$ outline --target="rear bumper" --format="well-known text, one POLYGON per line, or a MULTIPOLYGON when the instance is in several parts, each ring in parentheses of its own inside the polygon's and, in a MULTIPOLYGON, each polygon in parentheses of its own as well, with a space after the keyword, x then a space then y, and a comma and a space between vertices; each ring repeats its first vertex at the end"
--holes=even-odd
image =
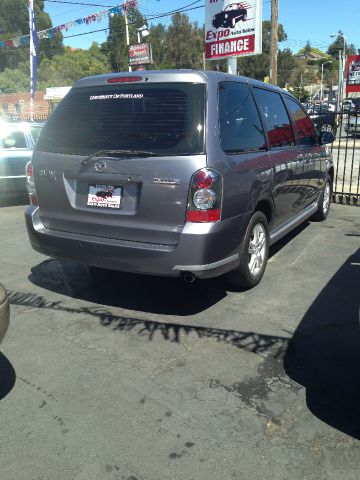
POLYGON ((210 224, 199 224, 189 223, 185 224, 178 244, 173 246, 144 243, 90 236, 52 230, 45 228, 41 221, 38 208, 29 206, 25 214, 25 218, 31 245, 37 251, 49 256, 69 259, 94 266, 127 272, 155 275, 173 276, 177 277, 189 271, 199 278, 209 278, 221 275, 236 268, 239 262, 239 245, 246 228, 249 218, 248 214, 241 215, 230 219, 210 224))
POLYGON ((8 329, 9 325, 10 312, 9 307, 9 303, 6 291, 2 285, 0 283, 0 343, 1 343, 8 329))

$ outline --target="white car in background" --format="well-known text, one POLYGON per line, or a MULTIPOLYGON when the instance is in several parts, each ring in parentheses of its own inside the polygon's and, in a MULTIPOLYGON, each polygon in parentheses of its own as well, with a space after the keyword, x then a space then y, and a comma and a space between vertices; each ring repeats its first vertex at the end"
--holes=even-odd
POLYGON ((26 197, 27 193, 26 186, 26 163, 31 160, 33 150, 42 127, 41 123, 28 123, 22 122, 16 123, 0 121, 0 200, 8 200, 16 198, 26 197))

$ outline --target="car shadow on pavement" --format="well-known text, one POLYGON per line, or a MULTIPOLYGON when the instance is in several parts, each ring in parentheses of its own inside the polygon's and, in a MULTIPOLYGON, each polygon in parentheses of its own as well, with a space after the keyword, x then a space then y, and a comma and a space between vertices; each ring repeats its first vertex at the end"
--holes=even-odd
POLYGON ((300 323, 288 345, 284 360, 284 367, 287 374, 294 380, 306 388, 306 399, 309 410, 322 421, 335 428, 360 440, 360 326, 359 322, 360 284, 360 249, 352 255, 331 279, 315 300, 300 323))
MULTIPOLYGON (((222 277, 206 280, 197 280, 191 284, 185 283, 181 278, 161 277, 118 272, 110 270, 99 272, 99 278, 93 278, 90 274, 89 267, 73 261, 62 259, 49 259, 31 268, 31 273, 28 278, 30 282, 49 291, 111 307, 119 307, 131 310, 167 315, 187 316, 199 313, 213 306, 227 296, 228 292, 243 292, 244 290, 234 288, 222 277)), ((309 226, 309 222, 305 222, 270 248, 269 258, 277 253, 293 239, 309 226)))
POLYGON ((13 367, 7 358, 0 352, 0 400, 10 393, 14 386, 16 381, 16 375, 15 371, 13 367))
POLYGON ((157 277, 118 272, 109 270, 98 272, 99 277, 94 279, 91 275, 87 266, 71 261, 60 259, 49 259, 31 268, 30 281, 41 288, 75 298, 103 305, 107 307, 118 307, 130 310, 167 315, 189 316, 204 311, 224 298, 227 294, 225 289, 220 280, 209 280, 188 284, 179 278, 157 277))

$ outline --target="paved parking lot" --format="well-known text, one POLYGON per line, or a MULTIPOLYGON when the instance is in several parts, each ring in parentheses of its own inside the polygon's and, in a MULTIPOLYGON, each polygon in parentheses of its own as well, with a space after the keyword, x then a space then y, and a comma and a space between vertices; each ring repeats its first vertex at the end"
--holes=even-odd
POLYGON ((218 480, 222 479, 281 480, 358 480, 360 464, 360 335, 359 325, 360 257, 360 210, 356 207, 334 205, 326 223, 307 223, 272 249, 269 264, 261 285, 251 291, 233 292, 219 279, 188 286, 179 280, 111 274, 95 287, 90 283, 87 267, 66 261, 52 260, 33 252, 28 243, 23 220, 23 205, 0 208, 1 240, 0 281, 6 285, 11 299, 11 325, 0 352, 0 480, 218 480))

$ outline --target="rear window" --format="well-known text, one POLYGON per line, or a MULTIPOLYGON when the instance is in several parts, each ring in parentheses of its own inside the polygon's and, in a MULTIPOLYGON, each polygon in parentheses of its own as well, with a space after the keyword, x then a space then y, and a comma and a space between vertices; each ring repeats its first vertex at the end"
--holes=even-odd
POLYGON ((198 154, 204 152, 205 85, 185 83, 160 84, 138 84, 91 87, 71 90, 57 108, 42 130, 37 146, 38 150, 58 153, 81 154, 88 155, 103 150, 124 150, 147 151, 162 154, 177 155, 198 154))
POLYGON ((27 145, 25 135, 23 131, 15 129, 9 129, 5 128, 5 130, 0 135, 0 146, 4 149, 13 149, 11 148, 19 149, 23 149, 27 148, 27 145))

